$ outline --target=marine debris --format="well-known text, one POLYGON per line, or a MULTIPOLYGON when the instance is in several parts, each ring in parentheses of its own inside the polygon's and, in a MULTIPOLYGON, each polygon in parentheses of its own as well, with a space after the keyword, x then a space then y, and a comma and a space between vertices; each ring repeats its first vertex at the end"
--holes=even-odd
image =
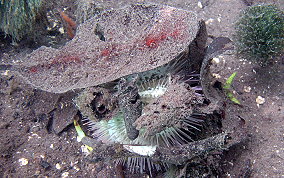
MULTIPOLYGON (((33 86, 42 90, 55 93, 64 93, 71 90, 84 88, 74 100, 82 115, 82 120, 87 122, 93 138, 84 137, 82 141, 94 146, 92 160, 103 159, 113 160, 118 164, 123 164, 131 171, 145 172, 154 169, 158 171, 171 164, 183 164, 192 159, 202 159, 209 153, 226 149, 231 145, 228 133, 220 134, 222 125, 218 124, 222 118, 219 108, 211 107, 215 97, 210 96, 212 85, 208 80, 210 74, 206 70, 210 64, 211 57, 224 48, 225 44, 217 47, 209 47, 203 65, 207 35, 204 23, 192 12, 162 5, 146 4, 128 5, 123 8, 106 11, 88 20, 77 28, 76 36, 64 46, 58 49, 43 47, 36 50, 23 59, 21 64, 7 67, 19 74, 33 86)), ((228 39, 224 38, 226 43, 228 39)))
POLYGON ((47 47, 42 47, 36 50, 23 59, 19 66, 14 66, 14 70, 18 72, 24 79, 37 88, 47 91, 57 93, 63 93, 69 90, 94 86, 112 81, 121 77, 131 74, 150 70, 167 63, 175 58, 179 54, 187 49, 187 48, 195 38, 200 28, 196 15, 192 12, 187 11, 167 6, 155 5, 131 5, 120 9, 105 11, 82 24, 77 29, 76 36, 64 46, 58 49, 47 47))
MULTIPOLYGON (((108 155, 118 164, 124 164, 131 171, 140 171, 141 172, 154 170, 159 171, 171 164, 181 164, 174 161, 152 160, 151 154, 155 153, 156 148, 174 149, 177 145, 182 146, 189 144, 197 138, 203 138, 196 135, 203 130, 202 123, 214 118, 213 111, 205 113, 203 111, 209 110, 200 83, 200 69, 207 36, 205 27, 200 23, 195 23, 199 29, 192 41, 189 41, 183 51, 179 51, 164 63, 142 70, 138 68, 127 75, 120 75, 114 80, 108 80, 101 84, 87 88, 74 100, 88 125, 93 137, 97 142, 101 142, 111 149, 111 144, 122 144, 124 149, 139 154, 134 156, 127 156, 122 154, 108 155), (203 54, 198 57, 193 55, 198 53, 203 54), (148 155, 144 158, 140 155, 148 155)), ((168 39, 167 34, 172 34, 168 32, 162 35, 152 35, 145 38, 144 48, 156 50, 156 56, 144 56, 147 60, 157 56, 161 60, 161 54, 163 40, 168 39)), ((171 11, 171 16, 176 16, 174 12, 178 12, 175 8, 166 7, 170 9, 164 11, 171 11)), ((108 50, 102 52, 103 56, 111 56, 108 50)), ((200 155, 209 150, 202 149, 200 155)), ((177 39, 176 43, 178 46, 181 39, 177 39)), ((222 141, 215 144, 223 144, 224 138, 222 141)), ((214 142, 211 146, 217 149, 214 142)), ((160 32, 160 27, 154 27, 160 32)), ((168 19, 168 14, 163 16, 168 19)), ((148 9, 155 6, 147 6, 148 9)), ((101 154, 95 151, 95 155, 101 154)), ((147 10, 143 13, 150 13, 147 10)), ((128 16, 133 16, 133 14, 128 14, 128 16)), ((186 156, 185 160, 190 159, 186 156)), ((167 46, 170 48, 175 46, 167 46)))

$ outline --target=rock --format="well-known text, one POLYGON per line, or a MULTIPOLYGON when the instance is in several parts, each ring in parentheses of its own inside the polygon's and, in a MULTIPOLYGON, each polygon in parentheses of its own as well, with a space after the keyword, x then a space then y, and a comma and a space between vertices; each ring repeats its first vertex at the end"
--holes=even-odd
MULTIPOLYGON (((63 93, 69 90, 88 87, 106 83, 130 74, 137 73, 153 69, 157 67, 165 64, 176 58, 181 52, 185 51, 197 36, 200 37, 199 29, 204 30, 199 23, 196 15, 192 12, 162 5, 143 5, 131 5, 115 10, 106 11, 82 24, 78 28, 77 33, 73 40, 69 42, 64 46, 58 49, 42 47, 34 51, 25 58, 20 66, 13 67, 26 80, 35 87, 47 91, 57 93, 63 93)), ((195 51, 195 48, 190 48, 195 51)))
POLYGON ((265 103, 265 98, 261 97, 263 96, 259 96, 256 98, 256 102, 259 106, 260 105, 265 103))
POLYGON ((78 110, 75 106, 73 102, 73 99, 77 93, 70 91, 66 93, 61 95, 57 104, 56 110, 54 111, 53 116, 52 130, 57 134, 58 134, 69 125, 72 124, 75 115, 77 114, 78 110))

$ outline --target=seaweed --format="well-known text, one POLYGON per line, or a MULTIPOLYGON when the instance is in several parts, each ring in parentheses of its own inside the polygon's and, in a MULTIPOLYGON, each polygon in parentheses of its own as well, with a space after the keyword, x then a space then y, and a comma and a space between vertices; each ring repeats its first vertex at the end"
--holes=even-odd
POLYGON ((250 60, 255 61, 264 66, 271 62, 274 57, 283 53, 284 47, 284 13, 275 6, 271 5, 260 5, 249 7, 244 11, 236 25, 236 44, 238 49, 238 53, 250 60))
POLYGON ((42 6, 42 0, 12 0, 14 1, 6 0, 2 0, 0 3, 0 29, 7 35, 11 35, 14 41, 18 41, 22 39, 25 35, 33 31, 33 26, 37 16, 39 13, 42 6))

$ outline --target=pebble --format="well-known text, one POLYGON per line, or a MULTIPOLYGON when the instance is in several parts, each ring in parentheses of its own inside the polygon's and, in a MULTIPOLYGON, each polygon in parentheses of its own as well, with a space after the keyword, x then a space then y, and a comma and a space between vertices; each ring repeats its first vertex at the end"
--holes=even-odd
POLYGON ((205 22, 206 25, 213 23, 211 22, 214 22, 214 19, 210 18, 206 21, 205 22))
POLYGON ((81 148, 81 150, 84 155, 88 155, 91 154, 91 150, 90 152, 88 148, 86 145, 82 145, 81 148))
POLYGON ((217 20, 219 22, 221 22, 221 17, 218 17, 217 20))
POLYGON ((213 77, 218 79, 222 77, 218 74, 214 73, 213 73, 212 74, 213 77))
POLYGON ((61 175, 62 178, 67 178, 69 176, 69 172, 63 172, 61 175))
POLYGON ((28 164, 28 159, 24 158, 20 158, 22 159, 19 159, 20 166, 24 166, 28 164))
POLYGON ((220 60, 219 58, 213 58, 212 61, 213 62, 217 64, 221 61, 220 60))
POLYGON ((199 1, 198 0, 198 4, 197 4, 199 8, 203 8, 203 6, 201 2, 199 1))
POLYGON ((56 169, 60 170, 61 169, 61 165, 58 163, 55 165, 56 169))
POLYGON ((75 165, 75 166, 72 168, 76 170, 76 172, 80 171, 80 168, 75 165))
POLYGON ((61 27, 60 26, 59 31, 61 34, 64 34, 64 29, 65 28, 61 27))
POLYGON ((6 76, 10 75, 9 74, 9 70, 5 70, 5 71, 1 73, 1 75, 6 76))
POLYGON ((259 95, 256 99, 256 103, 260 105, 265 103, 265 98, 264 98, 260 96, 259 95))
POLYGON ((244 92, 249 93, 251 91, 251 87, 249 86, 244 86, 244 92))

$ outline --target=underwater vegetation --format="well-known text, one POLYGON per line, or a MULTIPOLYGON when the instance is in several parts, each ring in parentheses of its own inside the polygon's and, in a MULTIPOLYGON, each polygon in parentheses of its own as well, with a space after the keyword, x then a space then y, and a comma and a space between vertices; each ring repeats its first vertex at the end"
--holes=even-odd
POLYGON ((235 97, 234 96, 232 92, 230 91, 232 83, 233 83, 233 81, 237 74, 237 72, 234 72, 226 81, 226 82, 223 87, 223 88, 225 91, 227 96, 230 100, 236 104, 240 104, 240 101, 235 97))
POLYGON ((249 7, 244 11, 236 25, 236 36, 237 40, 236 42, 239 53, 244 56, 250 60, 255 61, 262 65, 265 65, 270 62, 273 57, 278 55, 282 53, 284 49, 284 13, 275 6, 271 5, 260 5, 249 7))
POLYGON ((42 5, 42 0, 12 0, 14 1, 8 0, 2 0, 0 3, 0 30, 4 32, 5 34, 10 35, 11 35, 14 41, 18 41, 22 39, 25 35, 32 31, 33 31, 33 25, 42 5))

